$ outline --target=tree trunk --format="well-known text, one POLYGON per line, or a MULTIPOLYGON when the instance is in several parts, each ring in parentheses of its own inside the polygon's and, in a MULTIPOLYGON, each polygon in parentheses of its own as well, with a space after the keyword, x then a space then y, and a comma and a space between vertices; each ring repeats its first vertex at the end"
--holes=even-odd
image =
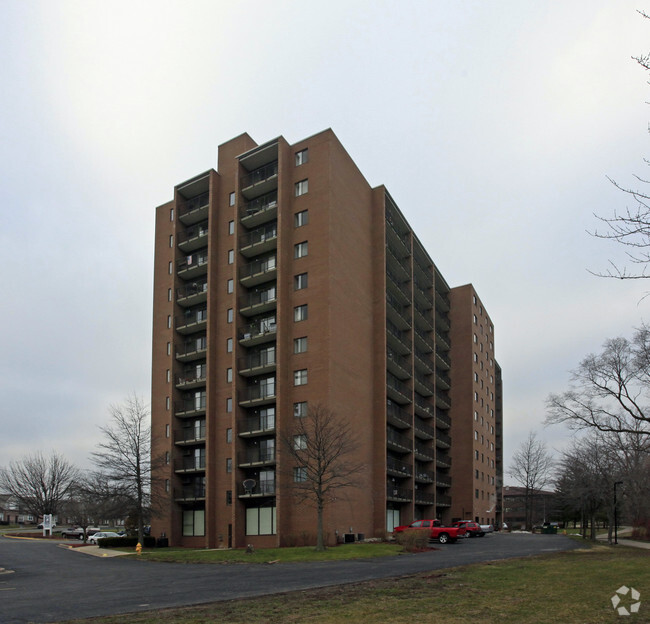
POLYGON ((317 540, 316 551, 320 552, 325 550, 323 531, 323 505, 319 502, 317 506, 317 540))

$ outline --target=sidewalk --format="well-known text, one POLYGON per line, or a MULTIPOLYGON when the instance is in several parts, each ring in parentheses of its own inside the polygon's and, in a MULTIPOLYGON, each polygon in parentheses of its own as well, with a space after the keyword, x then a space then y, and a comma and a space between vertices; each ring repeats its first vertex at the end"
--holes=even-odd
POLYGON ((102 549, 96 545, 89 545, 77 546, 61 543, 58 547, 67 549, 97 557, 113 557, 131 554, 134 553, 108 549, 102 549))

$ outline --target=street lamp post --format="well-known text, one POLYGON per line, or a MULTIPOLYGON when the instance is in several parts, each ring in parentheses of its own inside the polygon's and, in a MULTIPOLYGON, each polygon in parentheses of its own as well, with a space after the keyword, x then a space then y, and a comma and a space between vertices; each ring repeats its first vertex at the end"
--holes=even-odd
POLYGON ((618 543, 617 534, 618 525, 617 508, 617 486, 622 484, 622 481, 616 481, 614 484, 614 531, 615 535, 614 542, 617 546, 618 543))

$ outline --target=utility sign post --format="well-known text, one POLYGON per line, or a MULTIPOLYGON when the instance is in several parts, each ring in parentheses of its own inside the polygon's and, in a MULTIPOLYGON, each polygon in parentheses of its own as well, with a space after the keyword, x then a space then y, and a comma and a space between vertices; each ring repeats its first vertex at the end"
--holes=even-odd
POLYGON ((53 518, 52 514, 47 514, 43 516, 43 536, 48 536, 52 534, 52 528, 53 518))

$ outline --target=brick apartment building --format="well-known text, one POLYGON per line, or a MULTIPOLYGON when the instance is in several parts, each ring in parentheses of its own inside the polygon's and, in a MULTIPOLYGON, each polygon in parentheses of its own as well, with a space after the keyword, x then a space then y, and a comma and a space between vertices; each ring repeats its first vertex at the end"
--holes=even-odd
POLYGON ((219 146, 217 167, 176 186, 172 200, 156 209, 152 379, 152 434, 156 453, 165 457, 165 465, 156 472, 164 492, 163 509, 151 523, 154 536, 166 535, 171 545, 206 547, 277 546, 315 532, 315 511, 292 496, 291 458, 281 443, 295 418, 305 417, 311 404, 324 406, 353 425, 360 439, 355 458, 366 466, 357 486, 327 503, 324 528, 330 543, 345 532, 377 537, 414 518, 475 516, 496 522, 496 491, 500 481, 500 373, 494 357, 494 330, 489 318, 465 292, 475 294, 471 286, 451 289, 384 186, 371 188, 331 129, 291 145, 282 136, 259 146, 246 133, 219 146), (484 463, 466 458, 476 428, 474 392, 480 392, 484 463), (473 361, 473 329, 466 322, 475 314, 482 327, 480 361, 473 361), (477 480, 466 476, 476 469, 484 475, 477 480))

